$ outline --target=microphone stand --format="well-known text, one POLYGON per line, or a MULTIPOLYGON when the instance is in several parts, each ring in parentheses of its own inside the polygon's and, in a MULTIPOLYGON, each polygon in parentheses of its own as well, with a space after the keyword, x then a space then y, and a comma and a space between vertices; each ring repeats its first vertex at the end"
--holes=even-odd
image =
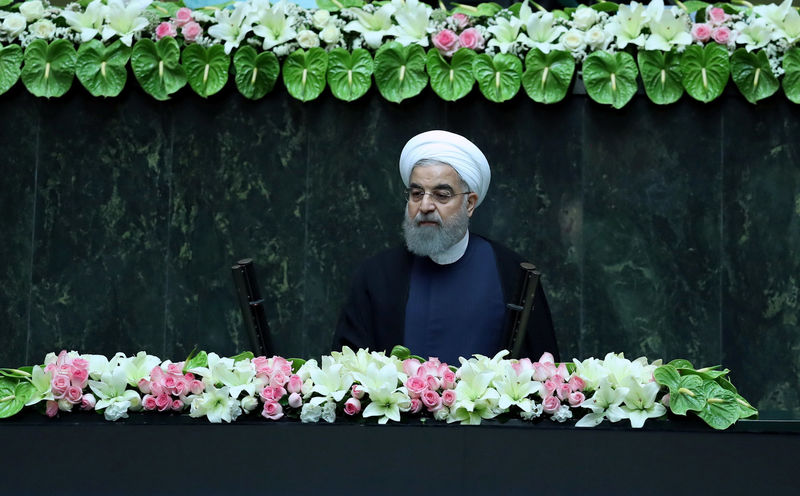
POLYGON ((246 258, 239 261, 232 266, 232 273, 245 329, 249 339, 253 352, 257 356, 269 356, 273 354, 269 327, 264 307, 264 301, 260 294, 252 259, 246 258))
POLYGON ((520 265, 521 275, 519 288, 515 300, 516 303, 508 303, 507 308, 514 312, 513 321, 507 348, 511 351, 510 358, 518 359, 526 336, 528 322, 531 314, 534 308, 533 305, 536 290, 539 284, 539 279, 541 274, 534 265, 528 262, 522 262, 520 265))

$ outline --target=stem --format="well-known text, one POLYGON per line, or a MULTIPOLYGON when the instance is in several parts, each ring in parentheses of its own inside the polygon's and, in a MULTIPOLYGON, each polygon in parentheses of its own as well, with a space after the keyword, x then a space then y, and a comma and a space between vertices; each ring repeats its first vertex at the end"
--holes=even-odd
POLYGON ((10 368, 8 369, 2 369, 4 370, 19 375, 17 376, 26 377, 31 377, 31 374, 22 370, 10 368))
POLYGON ((17 397, 15 395, 11 395, 3 398, 0 398, 0 403, 13 400, 17 397))

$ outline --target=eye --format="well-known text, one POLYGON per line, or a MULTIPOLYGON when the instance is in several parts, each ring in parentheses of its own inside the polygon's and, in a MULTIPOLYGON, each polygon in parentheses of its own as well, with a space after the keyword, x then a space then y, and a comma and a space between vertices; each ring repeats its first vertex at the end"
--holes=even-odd
POLYGON ((421 201, 424 196, 424 190, 416 188, 411 188, 408 192, 409 199, 413 201, 421 201))
POLYGON ((434 199, 445 204, 448 201, 453 197, 453 193, 448 190, 435 190, 433 193, 434 199))

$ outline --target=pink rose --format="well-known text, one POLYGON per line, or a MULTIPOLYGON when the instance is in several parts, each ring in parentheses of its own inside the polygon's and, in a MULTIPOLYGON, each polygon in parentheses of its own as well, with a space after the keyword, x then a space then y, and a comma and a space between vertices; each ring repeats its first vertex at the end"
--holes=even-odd
POLYGON ((708 18, 713 25, 718 25, 728 20, 730 16, 726 14, 722 8, 717 8, 715 7, 708 10, 708 18))
POLYGON ((203 30, 201 26, 197 22, 191 21, 182 27, 181 33, 186 41, 195 41, 197 37, 201 35, 203 30))
POLYGON ((159 382, 158 382, 154 380, 150 382, 150 394, 157 396, 164 394, 164 389, 163 385, 159 382))
POLYGON ((56 399, 60 399, 63 398, 67 390, 71 385, 70 379, 64 375, 57 375, 51 379, 51 387, 53 394, 56 399))
POLYGON ((182 402, 180 399, 176 399, 172 401, 172 403, 171 407, 173 411, 180 411, 183 409, 184 405, 183 400, 182 402))
POLYGON ((204 384, 202 381, 198 380, 194 380, 190 382, 189 387, 191 393, 197 395, 201 394, 204 390, 204 384))
POLYGON ((566 380, 562 378, 567 378, 570 375, 567 368, 565 363, 561 363, 556 370, 556 374, 561 377, 561 381, 565 381, 566 380))
POLYGON ((174 20, 177 27, 183 26, 192 20, 192 11, 188 8, 184 7, 179 9, 176 13, 174 20))
POLYGON ((150 381, 144 378, 143 378, 138 381, 137 386, 142 393, 147 394, 151 392, 150 387, 150 381))
POLYGON ((585 389, 585 383, 581 377, 577 376, 574 376, 569 379, 568 385, 569 384, 572 391, 581 391, 585 389))
POLYGON ((551 414, 555 412, 560 408, 561 404, 558 398, 554 396, 549 396, 544 400, 543 405, 543 409, 544 413, 551 414))
POLYGON ((182 375, 182 367, 180 364, 176 363, 172 363, 167 366, 167 371, 172 374, 181 375, 182 375))
POLYGON ((280 400, 286 392, 284 388, 280 387, 273 387, 267 386, 261 390, 259 394, 264 402, 274 402, 280 400))
POLYGON ((668 407, 669 407, 670 401, 670 397, 669 392, 662 397, 660 401, 663 406, 668 407))
POLYGON ((578 407, 585 399, 585 397, 583 393, 579 392, 574 392, 570 394, 568 399, 570 406, 574 407, 578 407))
POLYGON ((442 408, 442 399, 440 395, 434 391, 430 390, 426 390, 421 397, 422 402, 428 410, 428 411, 433 412, 442 408))
POLYGON ((697 23, 692 26, 691 31, 692 36, 695 41, 699 41, 705 43, 711 38, 712 30, 711 26, 707 24, 703 23, 697 23))
POLYGON ((543 391, 544 389, 544 394, 541 396, 552 396, 556 390, 558 386, 554 381, 548 379, 544 383, 542 387, 543 391))
POLYGON ((361 410, 361 403, 358 399, 354 398, 349 398, 344 405, 344 410, 346 414, 350 416, 358 414, 361 410))
POLYGON ((456 377, 454 372, 448 369, 442 375, 442 387, 446 389, 451 389, 455 387, 455 383, 456 377))
POLYGON ((445 56, 451 56, 459 47, 459 38, 452 30, 444 29, 434 36, 433 35, 432 41, 435 47, 445 56))
POLYGON ((457 396, 455 391, 451 389, 446 389, 442 394, 442 402, 445 406, 450 407, 455 403, 457 396))
POLYGON ((302 397, 299 393, 295 392, 290 394, 288 401, 288 405, 293 408, 299 408, 302 406, 303 400, 302 402, 302 397))
POLYGON ((556 390, 556 394, 559 399, 563 401, 567 399, 571 395, 572 391, 568 383, 563 383, 558 385, 556 390))
POLYGON ((49 417, 55 417, 59 410, 59 406, 57 401, 49 400, 46 403, 46 415, 49 417))
POLYGON ((145 410, 151 411, 157 408, 156 402, 156 398, 150 394, 146 394, 142 399, 142 405, 145 410))
POLYGON ((188 383, 181 380, 176 382, 174 387, 172 389, 172 394, 176 396, 183 396, 186 394, 188 387, 188 383))
POLYGON ((164 411, 170 408, 172 404, 172 400, 168 394, 164 393, 158 396, 157 396, 155 400, 156 406, 159 411, 164 411))
POLYGON ((262 373, 269 374, 271 370, 268 371, 269 367, 269 363, 267 358, 263 356, 258 356, 260 357, 255 357, 252 361, 255 367, 257 375, 262 373))
POLYGON ((362 399, 365 393, 363 386, 357 384, 353 384, 351 388, 351 396, 354 398, 359 400, 362 399))
POLYGON ((421 400, 418 398, 412 398, 411 401, 410 413, 413 414, 419 413, 423 405, 422 404, 421 400))
POLYGON ((301 377, 293 373, 288 380, 287 389, 289 393, 300 393, 302 389, 303 383, 301 377))
POLYGON ((428 385, 426 380, 419 376, 410 377, 406 382, 405 385, 408 391, 409 395, 412 399, 419 398, 422 393, 427 389, 428 385))
POLYGON ((431 375, 427 375, 426 377, 426 381, 429 389, 435 391, 441 388, 441 382, 435 376, 431 375))
POLYGON ((417 359, 410 358, 402 361, 402 368, 405 374, 410 377, 417 375, 417 372, 421 365, 417 359))
POLYGON ((87 393, 82 396, 81 401, 81 410, 91 410, 95 407, 96 399, 91 393, 87 393))
POLYGON ((731 34, 730 29, 724 26, 720 26, 722 27, 715 28, 712 33, 712 39, 716 42, 720 44, 726 45, 730 42, 731 34))
POLYGON ((156 31, 156 39, 159 40, 165 37, 173 37, 173 38, 177 35, 177 31, 175 27, 172 23, 168 22, 162 22, 157 26, 156 31))
POLYGON ((544 352, 539 359, 538 362, 542 364, 548 363, 555 364, 554 357, 552 354, 548 352, 544 352))
POLYGON ((265 403, 263 408, 262 415, 266 418, 272 420, 276 420, 280 419, 283 415, 283 411, 281 406, 279 403, 270 401, 265 403))
POLYGON ((467 27, 470 23, 469 17, 465 14, 461 13, 455 13, 452 17, 456 23, 457 27, 462 30, 467 27))
POLYGON ((279 371, 288 376, 292 374, 292 366, 290 362, 284 358, 279 356, 273 356, 272 361, 273 359, 273 368, 279 371))
POLYGON ((288 380, 287 376, 282 371, 278 370, 279 371, 275 371, 270 379, 270 386, 276 387, 285 385, 288 380))
POLYGON ((162 384, 166 390, 170 391, 175 388, 176 381, 174 377, 172 376, 166 376, 162 382, 162 384))
POLYGON ((88 370, 89 362, 85 359, 78 357, 73 360, 72 363, 73 366, 79 369, 88 370))
POLYGON ((194 374, 188 372, 183 376, 186 381, 189 382, 193 381, 195 378, 194 374))
POLYGON ((481 34, 477 29, 473 28, 468 28, 462 32, 459 36, 459 43, 462 47, 471 49, 475 50, 484 48, 484 40, 481 34))
POLYGON ((76 404, 81 401, 82 391, 81 387, 75 386, 70 386, 67 390, 65 394, 65 399, 71 403, 76 404))
POLYGON ((70 377, 72 384, 81 388, 82 389, 85 387, 88 381, 88 370, 84 369, 74 368, 70 377))

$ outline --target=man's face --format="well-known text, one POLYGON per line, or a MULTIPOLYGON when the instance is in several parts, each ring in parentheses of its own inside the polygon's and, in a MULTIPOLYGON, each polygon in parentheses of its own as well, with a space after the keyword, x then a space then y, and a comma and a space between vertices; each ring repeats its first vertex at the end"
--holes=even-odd
POLYGON ((421 198, 409 197, 403 227, 407 246, 411 252, 421 256, 428 256, 443 252, 459 241, 465 234, 478 197, 476 193, 467 191, 458 174, 451 166, 443 164, 416 166, 412 171, 409 183, 409 189, 425 194, 421 198), (449 201, 442 201, 445 196, 450 196, 449 201))

